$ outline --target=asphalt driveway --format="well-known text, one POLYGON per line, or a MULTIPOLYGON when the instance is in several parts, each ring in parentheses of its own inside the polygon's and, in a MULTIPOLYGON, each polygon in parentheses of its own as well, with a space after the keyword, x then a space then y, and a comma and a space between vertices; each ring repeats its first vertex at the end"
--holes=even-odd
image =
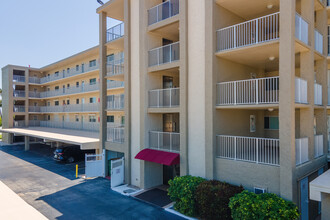
MULTIPOLYGON (((55 162, 51 159, 53 150, 49 146, 41 145, 32 145, 30 151, 24 152, 24 145, 6 145, 0 147, 0 180, 4 183, 28 203, 34 207, 49 219, 151 219, 183 219, 160 208, 145 203, 132 198, 121 195, 111 190, 109 181, 105 179, 101 178, 86 180, 79 178, 75 179, 75 164, 68 165, 55 162)), ((80 174, 84 173, 83 163, 80 163, 80 174)))

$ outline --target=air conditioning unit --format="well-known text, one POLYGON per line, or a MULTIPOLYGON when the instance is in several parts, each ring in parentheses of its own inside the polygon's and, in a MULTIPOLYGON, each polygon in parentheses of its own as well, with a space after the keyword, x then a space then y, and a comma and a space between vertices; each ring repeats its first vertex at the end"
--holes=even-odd
POLYGON ((254 187, 254 192, 255 194, 259 194, 266 193, 266 189, 262 188, 254 187))

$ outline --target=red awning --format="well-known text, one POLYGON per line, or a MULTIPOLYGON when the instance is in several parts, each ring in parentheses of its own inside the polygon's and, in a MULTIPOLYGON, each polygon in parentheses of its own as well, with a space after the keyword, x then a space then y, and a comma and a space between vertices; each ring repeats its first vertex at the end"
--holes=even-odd
POLYGON ((172 165, 179 164, 180 162, 180 155, 177 153, 168 152, 150 149, 142 149, 135 157, 135 159, 138 159, 147 161, 161 164, 170 166, 172 165))

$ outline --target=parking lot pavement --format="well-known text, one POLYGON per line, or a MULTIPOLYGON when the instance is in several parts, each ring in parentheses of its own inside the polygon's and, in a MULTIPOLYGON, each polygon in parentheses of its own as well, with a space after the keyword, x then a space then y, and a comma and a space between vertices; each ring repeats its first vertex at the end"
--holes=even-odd
MULTIPOLYGON (((0 180, 27 202, 49 219, 151 219, 183 219, 160 208, 141 202, 129 197, 123 196, 111 190, 109 181, 103 178, 99 178, 88 180, 80 179, 82 178, 75 179, 75 164, 62 164, 52 160, 52 154, 53 150, 49 146, 41 145, 31 145, 31 151, 25 152, 23 145, 8 145, 4 146, 0 146, 0 180)), ((84 168, 79 171, 83 174, 84 168)), ((83 167, 83 161, 79 164, 83 167)))

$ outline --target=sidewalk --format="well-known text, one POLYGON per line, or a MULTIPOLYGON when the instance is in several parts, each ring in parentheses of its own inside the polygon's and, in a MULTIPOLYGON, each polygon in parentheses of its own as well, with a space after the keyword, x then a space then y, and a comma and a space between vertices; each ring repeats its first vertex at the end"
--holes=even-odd
POLYGON ((8 187, 3 183, 0 180, 0 219, 13 220, 25 219, 41 220, 48 219, 40 213, 38 211, 28 204, 8 187))

